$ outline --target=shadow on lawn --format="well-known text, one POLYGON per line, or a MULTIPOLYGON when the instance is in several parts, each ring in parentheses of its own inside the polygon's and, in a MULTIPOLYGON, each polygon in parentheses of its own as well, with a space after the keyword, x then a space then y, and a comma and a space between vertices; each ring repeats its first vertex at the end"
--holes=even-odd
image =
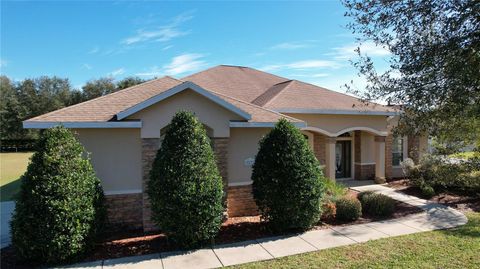
POLYGON ((466 215, 468 215, 468 222, 466 225, 458 227, 453 229, 443 230, 441 232, 447 235, 458 237, 469 238, 480 238, 480 213, 471 213, 466 215))
POLYGON ((18 179, 13 181, 0 187, 0 201, 2 202, 15 200, 16 196, 17 197, 20 190, 21 181, 20 178, 18 179))

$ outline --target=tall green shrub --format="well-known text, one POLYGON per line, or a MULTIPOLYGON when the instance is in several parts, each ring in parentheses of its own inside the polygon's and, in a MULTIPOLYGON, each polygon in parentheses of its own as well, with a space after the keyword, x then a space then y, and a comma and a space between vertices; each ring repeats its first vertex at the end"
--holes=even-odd
POLYGON ((148 184, 148 192, 152 206, 153 220, 171 239, 181 246, 187 248, 198 246, 213 238, 218 232, 221 224, 223 209, 222 199, 223 193, 223 183, 217 167, 209 139, 203 126, 192 113, 183 111, 177 113, 173 118, 166 133, 160 149, 157 154, 150 175, 150 180, 148 184))
POLYGON ((298 228, 303 229, 310 227, 319 221, 321 213, 321 200, 323 188, 322 175, 319 164, 302 133, 295 126, 282 118, 275 126, 260 142, 260 147, 254 163, 252 176, 254 197, 263 218, 269 222, 274 230, 281 231, 298 228))
POLYGON ((21 190, 11 224, 12 232, 12 243, 19 257, 25 261, 41 263, 57 263, 76 259, 92 247, 96 236, 103 225, 105 214, 103 190, 88 158, 84 158, 84 148, 70 131, 62 127, 57 127, 43 132, 37 144, 37 151, 32 157, 31 162, 22 178, 21 190))

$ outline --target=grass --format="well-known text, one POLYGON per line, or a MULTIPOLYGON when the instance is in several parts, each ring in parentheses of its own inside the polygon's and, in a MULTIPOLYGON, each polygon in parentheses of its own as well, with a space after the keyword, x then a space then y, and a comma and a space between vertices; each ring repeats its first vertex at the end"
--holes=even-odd
POLYGON ((27 153, 0 153, 0 201, 8 201, 13 199, 18 192, 20 187, 20 182, 19 177, 25 172, 29 162, 29 158, 34 154, 28 151, 27 153))
POLYGON ((456 158, 465 159, 469 159, 474 157, 475 156, 479 155, 479 153, 477 152, 472 151, 468 152, 462 152, 449 155, 449 157, 456 158))
POLYGON ((268 261, 252 263, 231 267, 244 269, 259 268, 377 268, 480 268, 480 213, 467 213, 469 221, 467 225, 453 229, 435 231, 377 240, 355 245, 341 247, 292 256, 268 261))

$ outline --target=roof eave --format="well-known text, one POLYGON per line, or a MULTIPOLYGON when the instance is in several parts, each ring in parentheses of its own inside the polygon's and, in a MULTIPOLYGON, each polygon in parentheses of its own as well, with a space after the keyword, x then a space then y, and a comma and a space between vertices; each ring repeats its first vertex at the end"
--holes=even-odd
POLYGON ((146 100, 127 109, 116 114, 117 120, 121 120, 165 99, 178 93, 185 90, 190 89, 212 101, 217 104, 234 113, 240 116, 246 120, 249 120, 253 117, 248 113, 215 95, 192 82, 186 81, 172 88, 153 97, 146 100))
POLYGON ((338 115, 371 115, 390 116, 394 116, 402 114, 400 111, 381 111, 359 110, 347 110, 325 109, 313 109, 293 108, 281 108, 277 109, 271 109, 279 113, 283 113, 306 114, 315 114, 338 115))
MULTIPOLYGON (((229 127, 232 128, 272 128, 275 126, 276 122, 240 122, 234 121, 236 122, 230 122, 229 127)), ((291 122, 295 127, 300 128, 304 128, 308 125, 304 122, 291 122)))
POLYGON ((23 121, 23 128, 28 129, 45 129, 52 128, 58 126, 63 126, 66 128, 76 128, 80 129, 85 128, 142 128, 142 121, 119 121, 97 122, 83 122, 61 121, 30 121, 26 120, 28 121, 23 121))

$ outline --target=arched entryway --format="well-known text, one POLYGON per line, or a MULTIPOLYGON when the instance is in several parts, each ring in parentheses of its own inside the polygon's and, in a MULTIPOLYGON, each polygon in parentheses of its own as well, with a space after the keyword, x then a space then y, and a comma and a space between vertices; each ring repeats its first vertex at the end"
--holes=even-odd
POLYGON ((370 127, 358 126, 346 128, 335 132, 327 131, 317 127, 308 127, 302 128, 303 134, 308 133, 313 137, 313 141, 309 141, 316 156, 323 168, 326 176, 332 179, 342 180, 343 179, 362 179, 385 178, 385 139, 387 132, 376 130, 370 127))

